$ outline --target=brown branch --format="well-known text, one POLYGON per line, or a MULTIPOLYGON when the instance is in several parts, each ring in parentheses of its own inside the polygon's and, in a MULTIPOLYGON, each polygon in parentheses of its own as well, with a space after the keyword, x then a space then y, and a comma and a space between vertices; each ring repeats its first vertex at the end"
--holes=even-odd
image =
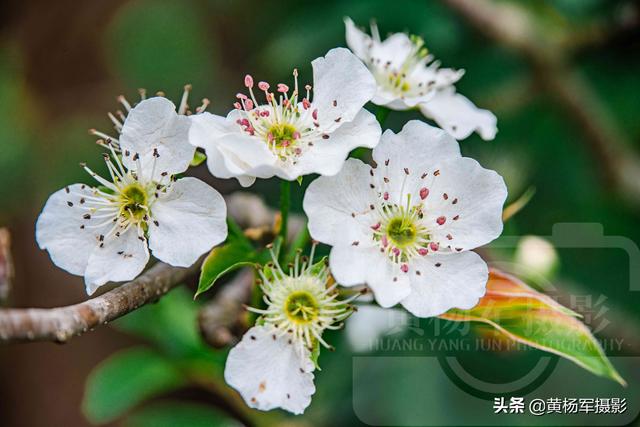
POLYGON ((586 143, 607 184, 616 189, 619 194, 635 205, 640 205, 640 159, 625 141, 623 135, 594 91, 565 61, 569 54, 563 47, 562 41, 553 39, 549 33, 537 27, 535 22, 518 6, 486 0, 440 0, 454 10, 482 34, 502 45, 516 52, 528 61, 542 87, 556 100, 583 135, 586 143))
POLYGON ((0 228, 0 305, 6 302, 9 297, 11 289, 11 285, 14 275, 14 271, 11 253, 11 240, 9 231, 5 228, 0 228))
POLYGON ((244 312, 243 305, 249 302, 251 295, 251 289, 254 282, 254 272, 249 267, 239 272, 235 278, 225 285, 212 300, 201 309, 198 317, 198 321, 202 337, 208 343, 215 348, 221 348, 235 343, 237 337, 241 335, 246 326, 242 319, 244 312))
POLYGON ((63 343, 96 327, 118 318, 148 303, 156 300, 197 272, 201 264, 201 260, 189 268, 179 268, 160 263, 156 264, 136 279, 109 291, 97 297, 81 303, 63 307, 47 309, 34 308, 22 309, 0 309, 0 342, 51 341, 63 343))

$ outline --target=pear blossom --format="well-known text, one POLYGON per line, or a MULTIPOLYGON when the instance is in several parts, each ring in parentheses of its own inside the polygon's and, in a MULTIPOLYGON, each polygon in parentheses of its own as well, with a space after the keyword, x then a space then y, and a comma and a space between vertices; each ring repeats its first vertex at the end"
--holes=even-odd
POLYGON ((193 117, 193 126, 190 132, 190 141, 193 145, 204 148, 208 156, 207 163, 212 174, 220 178, 236 177, 242 186, 251 186, 256 178, 268 178, 276 176, 286 180, 294 180, 301 176, 313 173, 325 175, 335 175, 341 168, 350 151, 357 147, 372 148, 379 140, 381 129, 374 115, 362 108, 374 95, 376 86, 374 78, 361 61, 345 48, 337 48, 329 51, 326 55, 313 61, 314 87, 307 85, 299 87, 297 70, 293 71, 294 82, 293 89, 281 82, 273 89, 267 82, 261 81, 256 84, 252 76, 247 75, 243 81, 249 95, 239 93, 233 110, 225 117, 207 113, 193 117), (264 95, 264 101, 260 101, 257 96, 261 91, 264 95))
POLYGON ((503 179, 496 172, 482 168, 475 160, 461 156, 457 141, 446 132, 419 121, 409 121, 397 135, 388 129, 383 135, 380 144, 373 150, 374 168, 356 159, 349 159, 340 173, 332 177, 320 177, 310 184, 304 198, 303 207, 309 218, 309 232, 314 239, 332 246, 329 259, 332 274, 339 283, 345 286, 365 284, 371 288, 378 304, 386 308, 399 304, 418 317, 436 316, 454 307, 465 309, 473 307, 484 293, 488 275, 487 264, 472 250, 500 236, 502 229, 501 213, 507 192, 503 179))
POLYGON ((497 131, 497 120, 494 114, 487 110, 477 108, 468 98, 456 92, 455 84, 463 75, 465 71, 439 67, 440 63, 428 51, 422 38, 401 33, 394 33, 382 41, 375 23, 371 25, 371 36, 359 29, 350 18, 345 18, 346 40, 348 46, 367 66, 375 77, 377 84, 377 91, 372 103, 396 110, 419 108, 423 115, 433 120, 458 140, 465 139, 475 131, 485 140, 494 139, 497 131))
POLYGON ((352 313, 353 309, 349 302, 356 298, 357 294, 345 300, 339 300, 335 284, 331 284, 329 271, 324 262, 313 265, 314 245, 309 262, 302 261, 297 255, 290 273, 284 273, 274 254, 272 264, 259 271, 266 309, 248 307, 250 311, 262 315, 256 324, 246 332, 241 340, 229 353, 225 368, 224 376, 227 383, 238 391, 249 406, 264 411, 279 407, 295 414, 302 414, 311 401, 311 397, 315 392, 313 372, 316 366, 314 360, 320 345, 331 348, 322 337, 323 331, 341 328, 345 319, 352 313))
POLYGON ((225 203, 221 195, 207 184, 195 178, 174 179, 174 175, 186 171, 194 154, 194 147, 188 143, 187 138, 190 122, 186 116, 177 112, 174 104, 162 96, 142 100, 133 108, 122 98, 129 114, 113 120, 120 138, 107 137, 99 142, 109 150, 103 155, 111 179, 105 179, 83 164, 83 168, 95 179, 98 185, 94 186, 79 183, 67 186, 50 196, 36 224, 36 239, 41 249, 46 249, 56 265, 72 274, 84 276, 87 293, 92 294, 101 286, 110 281, 118 282, 133 279, 142 271, 149 259, 149 250, 158 259, 174 266, 186 267, 191 265, 205 252, 224 240, 227 234, 225 203))

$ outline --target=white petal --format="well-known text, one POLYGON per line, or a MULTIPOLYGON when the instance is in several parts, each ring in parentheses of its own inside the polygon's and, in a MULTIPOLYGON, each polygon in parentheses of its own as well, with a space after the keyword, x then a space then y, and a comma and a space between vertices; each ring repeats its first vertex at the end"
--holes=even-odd
POLYGON ((472 132, 476 131, 485 140, 490 140, 494 139, 497 132, 497 120, 495 115, 488 110, 478 108, 467 98, 455 92, 455 88, 451 87, 446 89, 438 91, 435 96, 425 103, 420 105, 421 112, 426 116, 431 118, 440 126, 446 130, 458 140, 467 138, 472 132))
POLYGON ((89 256, 87 268, 85 272, 85 283, 88 294, 92 294, 101 286, 108 282, 118 282, 132 280, 140 274, 146 265, 149 258, 149 254, 146 241, 139 238, 135 227, 130 227, 119 236, 112 235, 105 237, 102 247, 98 245, 89 256))
POLYGON ((247 167, 240 162, 234 162, 235 156, 226 157, 227 151, 219 149, 219 142, 222 137, 229 136, 229 138, 237 137, 243 140, 238 143, 244 142, 244 136, 239 133, 237 125, 231 120, 227 118, 208 113, 197 114, 190 116, 192 123, 189 133, 189 141, 191 144, 204 149, 207 155, 207 165, 211 174, 219 178, 227 179, 234 177, 238 179, 242 186, 247 187, 253 184, 256 178, 245 174, 247 167))
POLYGON ((369 185, 369 172, 371 168, 360 160, 347 159, 341 172, 334 176, 322 176, 313 181, 309 186, 305 194, 303 202, 303 208, 309 219, 308 228, 311 235, 314 239, 327 244, 334 245, 341 244, 350 245, 355 241, 359 241, 370 237, 370 227, 375 224, 369 206, 375 195, 369 185))
POLYGON ((411 269, 420 269, 421 275, 408 273, 411 278, 411 293, 402 301, 402 305, 411 313, 419 317, 429 317, 439 315, 452 308, 469 309, 475 306, 480 298, 484 295, 488 276, 488 269, 486 263, 475 252, 464 252, 457 254, 431 254, 420 259, 413 263, 411 269))
POLYGON ((482 168, 476 160, 469 158, 458 158, 438 164, 439 175, 425 180, 430 190, 426 205, 424 222, 431 232, 432 238, 443 246, 450 246, 454 251, 469 250, 487 244, 499 236, 503 230, 502 213, 503 205, 507 196, 507 190, 503 178, 494 171, 482 168), (444 219, 444 223, 438 224, 438 218, 444 219))
POLYGON ((315 173, 327 176, 335 175, 342 169, 344 162, 352 150, 358 147, 374 148, 378 143, 381 135, 381 127, 373 114, 362 108, 353 121, 344 124, 331 133, 330 138, 316 141, 299 159, 297 163, 293 168, 295 176, 300 176, 315 173))
POLYGON ((406 196, 408 192, 415 192, 425 185, 422 176, 426 173, 430 176, 436 169, 436 165, 443 160, 461 157, 458 142, 444 131, 420 121, 413 120, 408 122, 397 135, 390 130, 385 131, 379 145, 373 149, 373 158, 378 166, 374 172, 388 178, 389 182, 387 188, 395 203, 406 204, 406 196))
POLYGON ((376 93, 372 99, 371 102, 376 105, 383 106, 392 110, 398 111, 402 111, 413 108, 407 104, 404 99, 400 98, 396 94, 382 86, 378 86, 376 93))
POLYGON ((54 264, 72 274, 83 275, 85 271, 90 254, 99 243, 99 236, 107 231, 113 224, 108 224, 99 228, 86 228, 87 225, 99 224, 105 219, 84 219, 83 216, 88 213, 80 202, 83 197, 92 197, 92 191, 90 187, 82 184, 74 184, 56 192, 49 197, 36 223, 36 239, 40 248, 47 250, 54 264))
POLYGON ((407 34, 403 33, 394 33, 380 43, 375 43, 371 49, 370 56, 374 58, 379 59, 381 64, 390 63, 388 68, 395 69, 400 69, 403 64, 409 55, 413 53, 414 46, 407 34))
POLYGON ((187 177, 178 180, 172 184, 168 193, 164 195, 153 204, 151 210, 152 221, 149 226, 149 246, 155 257, 173 266, 187 267, 193 264, 201 255, 226 239, 227 235, 226 214, 226 205, 222 196, 214 189, 207 184, 195 178, 187 177))
POLYGON ((323 57, 315 59, 312 63, 314 78, 312 108, 318 108, 318 120, 322 129, 329 131, 336 128, 339 124, 353 120, 364 105, 374 96, 376 89, 376 83, 374 77, 363 63, 346 48, 336 48, 331 50, 323 57))
POLYGON ((313 372, 314 366, 310 358, 309 351, 305 348, 300 352, 295 344, 290 343, 289 335, 277 336, 273 327, 265 326, 254 326, 246 332, 241 341, 229 353, 225 368, 225 381, 239 392, 250 407, 265 411, 279 407, 295 414, 302 414, 311 401, 311 396, 315 393, 314 378, 313 372))
POLYGON ((349 17, 344 18, 346 34, 346 43, 350 50, 362 60, 369 58, 368 52, 372 43, 371 37, 367 34, 359 29, 349 17))
MULTIPOLYGON (((266 143, 257 137, 246 134, 234 121, 238 118, 237 113, 234 109, 226 118, 207 113, 200 114, 192 119, 192 126, 189 136, 191 143, 206 150, 207 158, 207 164, 210 171, 214 176, 221 178, 228 178, 235 177, 245 187, 254 183, 256 177, 263 178, 270 178, 278 173, 277 159, 268 148, 266 143)), ((284 179, 295 179, 296 177, 284 179)))
POLYGON ((352 286, 362 284, 366 284, 373 292, 376 300, 380 306, 387 308, 395 305, 409 295, 411 291, 408 274, 400 271, 399 265, 394 263, 381 253, 378 247, 369 246, 365 247, 340 245, 333 247, 330 253, 329 262, 331 272, 338 283, 344 286, 352 286))
POLYGON ((133 154, 130 156, 123 155, 123 162, 128 169, 136 169, 136 164, 132 155, 138 153, 145 174, 151 174, 153 162, 156 162, 155 179, 162 172, 173 174, 184 172, 193 158, 195 149, 188 141, 188 134, 191 121, 185 116, 178 115, 172 102, 162 97, 154 97, 142 101, 130 111, 125 121, 119 141, 123 152, 128 151, 133 154), (158 150, 159 158, 154 158, 154 149, 158 150))

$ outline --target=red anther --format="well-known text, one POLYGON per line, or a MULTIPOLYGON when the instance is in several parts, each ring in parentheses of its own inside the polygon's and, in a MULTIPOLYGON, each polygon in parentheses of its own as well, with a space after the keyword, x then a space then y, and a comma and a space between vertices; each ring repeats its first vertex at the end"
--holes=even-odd
POLYGON ((384 248, 386 248, 388 245, 388 240, 386 235, 383 235, 381 239, 381 242, 384 248))
POLYGON ((260 89, 264 91, 268 90, 270 87, 270 85, 266 82, 262 81, 258 83, 259 90, 260 89))
POLYGON ((303 98, 302 103, 305 110, 310 108, 311 104, 306 98, 303 98))
POLYGON ((251 75, 247 74, 244 79, 244 83, 247 88, 252 88, 254 84, 254 81, 251 75))
POLYGON ((283 140, 281 144, 282 147, 287 147, 291 144, 289 140, 283 140))
POLYGON ((428 250, 425 248, 420 248, 418 251, 418 253, 422 256, 424 256, 428 254, 428 250))
POLYGON ((376 231, 381 227, 381 223, 379 222, 374 225, 370 227, 375 231, 376 231))
POLYGON ((286 84, 280 83, 277 86, 277 91, 283 93, 284 93, 288 92, 289 88, 286 84))
POLYGON ((420 189, 420 197, 422 200, 427 199, 425 198, 429 195, 429 191, 428 188, 425 187, 420 189))
POLYGON ((435 242, 430 242, 429 246, 432 251, 437 251, 439 249, 439 245, 435 242))
POLYGON ((395 246, 392 250, 393 254, 397 256, 401 255, 400 254, 400 249, 396 247, 395 246))
POLYGON ((245 103, 246 110, 252 110, 254 108, 253 101, 249 99, 250 100, 246 100, 245 103))
POLYGON ((442 225, 446 222, 446 218, 443 216, 439 216, 441 217, 438 217, 436 221, 439 224, 437 225, 442 225))
POLYGON ((317 120, 318 118, 318 110, 316 109, 312 112, 312 116, 314 120, 317 120))
POLYGON ((299 131, 294 131, 292 135, 293 139, 296 140, 301 138, 301 135, 299 131))
POLYGON ((236 102, 233 104, 236 109, 240 110, 242 109, 242 105, 238 102, 236 102))
POLYGON ((402 264, 401 267, 400 266, 402 272, 407 273, 409 269, 409 266, 406 264, 402 264))
POLYGON ((389 198, 389 194, 388 192, 384 192, 383 194, 383 198, 386 202, 389 198))
POLYGON ((301 148, 298 147, 297 149, 296 147, 294 151, 296 155, 300 155, 302 152, 301 148))
POLYGON ((245 100, 249 98, 244 94, 240 93, 237 93, 236 96, 238 99, 245 100))

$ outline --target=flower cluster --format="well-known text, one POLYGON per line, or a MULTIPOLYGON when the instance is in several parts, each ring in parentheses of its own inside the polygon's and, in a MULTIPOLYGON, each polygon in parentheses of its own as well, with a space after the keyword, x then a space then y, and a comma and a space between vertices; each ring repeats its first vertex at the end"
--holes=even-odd
MULTIPOLYGON (((361 292, 342 299, 340 286, 370 289, 379 306, 387 308, 399 305, 418 318, 436 316, 452 308, 472 308, 484 293, 488 275, 487 265, 473 250, 497 238, 502 230, 502 207, 508 192, 501 176, 460 154, 458 140, 476 131, 485 139, 492 139, 496 132, 495 117, 455 92, 454 85, 464 73, 440 67, 418 38, 396 33, 382 42, 374 25, 370 37, 345 20, 348 49, 336 48, 313 61, 313 85, 299 86, 297 69, 293 71, 293 87, 280 83, 274 86, 245 75, 246 93, 238 93, 233 108, 225 117, 205 112, 207 100, 193 112, 188 108, 188 86, 178 107, 162 96, 147 98, 144 92, 136 106, 121 97, 124 112, 109 113, 118 137, 92 130, 105 150, 106 179, 83 164, 84 169, 95 181, 94 185, 75 183, 51 195, 37 221, 36 238, 40 247, 47 250, 55 264, 73 274, 83 276, 89 295, 107 283, 131 280, 141 273, 152 255, 169 265, 184 267, 194 264, 202 255, 227 239, 226 204, 221 195, 204 181, 182 175, 193 162, 197 147, 204 149, 209 172, 219 178, 236 178, 243 187, 274 176, 289 182, 310 174, 321 175, 310 184, 302 201, 310 235, 314 240, 331 246, 329 258, 313 263, 314 242, 309 260, 297 254, 291 266, 281 264, 275 250, 270 254, 273 261, 258 270, 259 279, 253 293, 260 305, 247 308, 259 317, 228 355, 224 379, 240 393, 249 406, 262 410, 281 408, 299 415, 310 404, 319 349, 331 347, 323 337, 324 331, 339 329, 355 309, 351 303, 361 292), (443 128, 409 120, 400 132, 383 131, 376 117, 363 107, 369 102, 396 110, 418 108, 443 128), (357 146, 372 149, 373 165, 348 156, 357 146)), ((223 272, 256 260, 247 258, 219 270, 223 272)))

